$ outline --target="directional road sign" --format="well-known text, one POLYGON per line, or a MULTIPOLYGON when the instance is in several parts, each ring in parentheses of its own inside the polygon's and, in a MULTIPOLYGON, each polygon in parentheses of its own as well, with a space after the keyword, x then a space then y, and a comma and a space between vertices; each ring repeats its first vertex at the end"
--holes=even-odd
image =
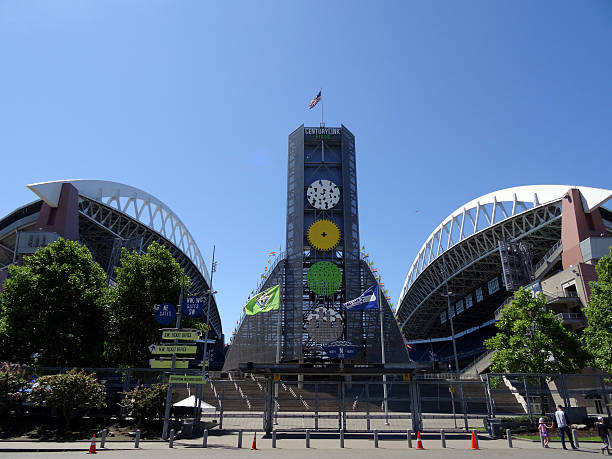
POLYGON ((169 380, 169 384, 206 384, 204 377, 200 375, 170 375, 169 380))
POLYGON ((162 335, 162 339, 168 340, 179 339, 177 340, 193 341, 198 340, 202 336, 202 332, 200 330, 183 329, 179 330, 163 330, 162 335))
POLYGON ((148 347, 152 354, 195 354, 197 350, 197 346, 193 345, 175 345, 157 344, 153 344, 148 347))
MULTIPOLYGON (((170 369, 172 361, 170 360, 158 360, 150 359, 149 361, 151 369, 170 369)), ((187 369, 188 367, 189 361, 185 360, 175 360, 175 369, 187 369)))

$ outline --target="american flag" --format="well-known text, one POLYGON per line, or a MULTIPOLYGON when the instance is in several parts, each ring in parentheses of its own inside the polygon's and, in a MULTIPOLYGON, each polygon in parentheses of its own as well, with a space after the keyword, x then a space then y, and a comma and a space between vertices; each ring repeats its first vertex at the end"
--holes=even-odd
POLYGON ((311 109, 315 107, 317 103, 321 100, 321 91, 319 91, 317 95, 313 98, 309 105, 309 109, 311 109))

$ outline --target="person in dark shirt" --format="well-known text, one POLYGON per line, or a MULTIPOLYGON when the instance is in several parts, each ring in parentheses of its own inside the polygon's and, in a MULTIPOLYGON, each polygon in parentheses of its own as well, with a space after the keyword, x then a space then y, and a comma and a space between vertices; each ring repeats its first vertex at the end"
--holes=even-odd
POLYGON ((604 421, 603 417, 599 416, 596 425, 600 437, 604 445, 600 448, 603 455, 605 450, 609 456, 610 454, 609 448, 610 444, 609 430, 607 425, 604 421))

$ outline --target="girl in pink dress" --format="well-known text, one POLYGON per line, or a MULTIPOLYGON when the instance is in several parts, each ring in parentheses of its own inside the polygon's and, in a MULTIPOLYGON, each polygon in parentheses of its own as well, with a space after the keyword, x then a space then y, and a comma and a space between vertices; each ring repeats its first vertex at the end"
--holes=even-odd
POLYGON ((540 432, 541 438, 543 439, 543 443, 545 448, 549 448, 549 436, 548 429, 552 429, 554 425, 548 426, 545 423, 545 419, 543 418, 539 418, 539 424, 538 428, 540 432))

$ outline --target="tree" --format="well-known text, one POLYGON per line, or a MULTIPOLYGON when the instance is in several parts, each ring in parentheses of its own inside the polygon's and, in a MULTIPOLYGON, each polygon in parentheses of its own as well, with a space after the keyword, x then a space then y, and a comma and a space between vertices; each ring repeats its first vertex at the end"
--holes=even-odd
MULTIPOLYGON (((148 247, 147 253, 140 255, 122 248, 120 266, 116 268, 117 285, 109 294, 110 334, 106 352, 109 361, 112 365, 146 367, 151 356, 147 346, 159 341, 161 337, 160 326, 156 321, 154 315, 154 305, 166 302, 176 305, 179 301, 183 271, 168 249, 155 242, 148 247)), ((191 282, 186 277, 186 292, 191 282)), ((186 321, 182 323, 187 326, 190 322, 186 321)))
POLYGON ((124 398, 120 404, 135 421, 136 426, 141 426, 144 420, 151 420, 162 417, 166 400, 168 385, 160 384, 154 384, 149 388, 142 386, 137 387, 126 393, 124 398))
POLYGON ((612 248, 610 248, 610 254, 601 258, 596 266, 596 271, 598 275, 598 282, 590 282, 591 292, 588 306, 584 308, 584 312, 587 319, 587 326, 584 331, 583 334, 587 349, 592 357, 588 363, 594 367, 602 369, 608 373, 612 373, 612 248))
POLYGON ((94 366, 101 360, 105 335, 105 311, 103 306, 106 290, 106 277, 104 271, 93 259, 88 249, 77 242, 61 239, 38 250, 32 255, 25 257, 23 266, 9 266, 9 277, 4 284, 4 289, 0 294, 0 311, 2 326, 2 342, 0 346, 0 355, 3 360, 24 363, 36 362, 41 365, 56 366, 94 366))
POLYGON ((504 308, 501 319, 495 325, 500 331, 493 337, 485 341, 485 346, 490 350, 495 351, 492 357, 492 372, 525 373, 571 373, 583 368, 588 356, 577 335, 565 329, 560 319, 556 318, 553 313, 546 310, 546 298, 541 294, 535 299, 530 292, 522 288, 514 294, 514 298, 509 305, 504 308))
POLYGON ((94 375, 73 369, 63 374, 48 375, 38 378, 37 382, 33 384, 30 398, 37 406, 48 406, 57 408, 64 418, 66 427, 70 426, 71 419, 79 412, 93 408, 102 408, 105 404, 106 395, 104 385, 99 382, 94 375))
POLYGON ((4 415, 8 412, 14 410, 19 410, 22 402, 25 400, 28 386, 28 382, 26 369, 18 365, 10 364, 5 362, 0 367, 0 415, 4 415))

